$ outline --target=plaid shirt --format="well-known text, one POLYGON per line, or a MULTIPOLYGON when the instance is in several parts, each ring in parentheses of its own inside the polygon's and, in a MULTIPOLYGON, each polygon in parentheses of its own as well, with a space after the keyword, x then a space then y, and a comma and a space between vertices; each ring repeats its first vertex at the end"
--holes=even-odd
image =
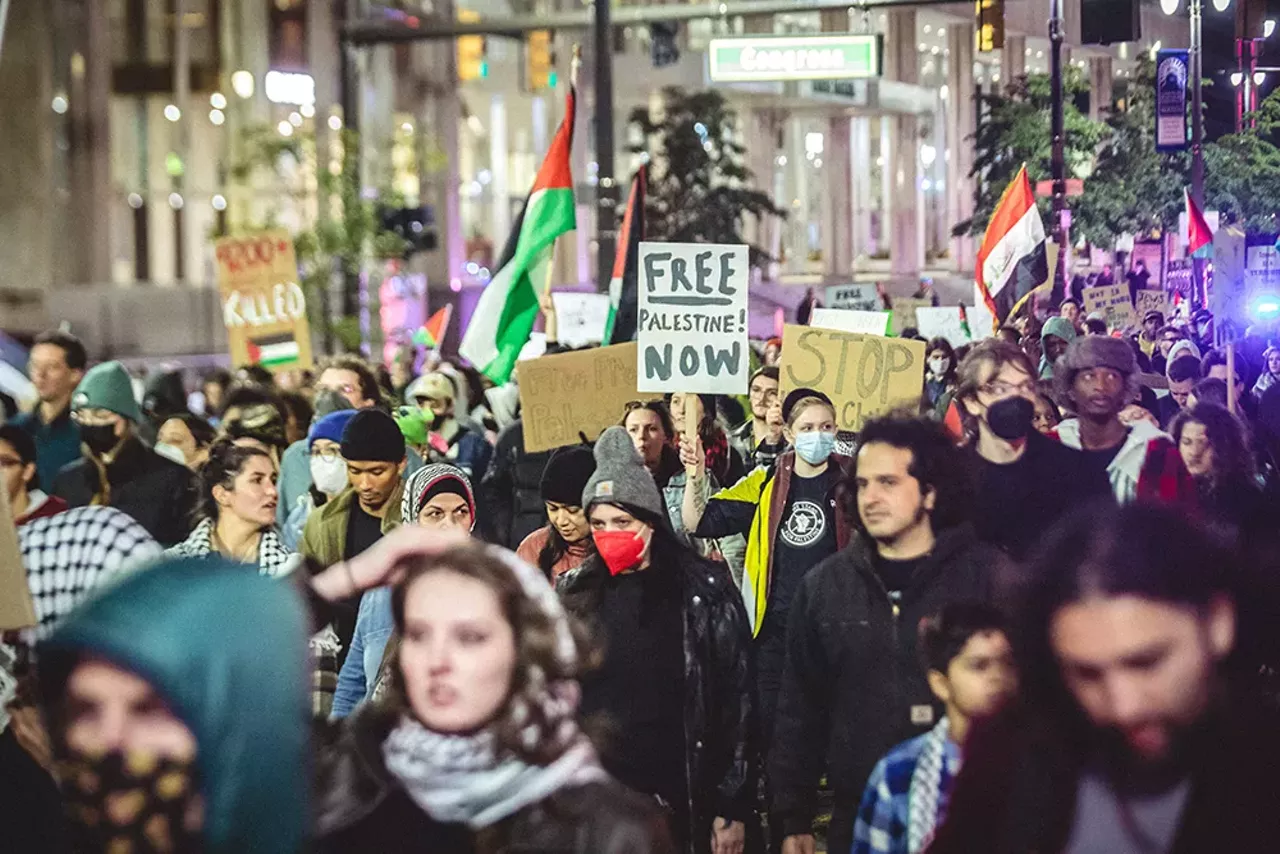
MULTIPOLYGON (((897 745, 877 763, 870 776, 857 814, 852 854, 907 854, 911 783, 924 746, 931 733, 926 733, 897 745)), ((945 761, 938 791, 936 827, 940 826, 945 816, 953 783, 960 770, 961 758, 959 747, 949 737, 944 744, 945 761)))

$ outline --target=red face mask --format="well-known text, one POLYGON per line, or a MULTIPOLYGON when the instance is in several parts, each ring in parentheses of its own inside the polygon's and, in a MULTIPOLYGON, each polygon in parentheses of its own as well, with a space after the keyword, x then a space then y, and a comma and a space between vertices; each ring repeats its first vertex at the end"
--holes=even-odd
POLYGON ((647 541, 641 534, 629 531, 594 531, 593 538, 598 552, 608 568, 612 576, 616 576, 638 565, 647 545, 647 541))

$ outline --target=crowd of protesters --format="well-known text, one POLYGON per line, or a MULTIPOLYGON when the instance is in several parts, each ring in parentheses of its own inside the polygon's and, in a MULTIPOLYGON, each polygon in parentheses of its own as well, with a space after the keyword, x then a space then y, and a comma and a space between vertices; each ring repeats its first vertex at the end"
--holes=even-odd
POLYGON ((0 643, 0 849, 18 852, 377 852, 637 854, 916 854, 920 852, 1263 852, 1280 846, 1280 753, 1276 463, 1280 450, 1280 351, 1260 328, 1228 353, 1212 348, 1211 318, 1198 313, 1187 328, 1152 312, 1132 335, 1111 334, 1069 298, 1044 319, 1023 319, 972 345, 929 339, 919 404, 883 414, 844 434, 829 395, 788 383, 781 341, 763 342, 743 398, 698 394, 638 395, 593 442, 526 453, 515 382, 496 387, 471 368, 431 358, 385 368, 350 354, 303 371, 155 372, 140 381, 118 362, 93 364, 75 336, 59 331, 37 337, 28 366, 39 401, 0 429, 0 488, 16 533, 37 623, 0 643))

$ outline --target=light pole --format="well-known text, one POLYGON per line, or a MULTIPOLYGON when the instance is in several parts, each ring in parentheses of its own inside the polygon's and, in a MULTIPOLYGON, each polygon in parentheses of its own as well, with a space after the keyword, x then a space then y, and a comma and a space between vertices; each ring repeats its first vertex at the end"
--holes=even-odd
POLYGON ((1190 38, 1190 73, 1192 84, 1192 196, 1198 208, 1203 210, 1204 206, 1203 110, 1202 74, 1202 0, 1189 0, 1191 33, 1190 38))
POLYGON ((1058 262, 1053 277, 1055 293, 1059 285, 1065 286, 1067 265, 1069 261, 1069 212, 1066 206, 1065 121, 1064 108, 1064 92, 1062 68, 1062 50, 1065 34, 1062 0, 1051 0, 1048 25, 1051 45, 1050 65, 1051 83, 1051 153, 1053 225, 1056 242, 1059 248, 1058 262))

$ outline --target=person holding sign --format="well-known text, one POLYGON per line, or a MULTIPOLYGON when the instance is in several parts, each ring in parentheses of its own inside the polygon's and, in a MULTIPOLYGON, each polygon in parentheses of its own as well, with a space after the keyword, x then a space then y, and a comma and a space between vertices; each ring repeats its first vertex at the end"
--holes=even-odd
POLYGON ((836 415, 832 401, 823 393, 803 388, 791 391, 783 402, 784 436, 793 449, 781 454, 772 470, 758 468, 731 487, 714 494, 704 503, 699 489, 706 476, 705 461, 693 449, 683 448, 682 460, 695 471, 686 489, 683 510, 684 524, 699 537, 723 537, 734 533, 747 536, 747 545, 741 589, 756 646, 757 690, 766 740, 771 729, 783 667, 788 612, 795 589, 809 569, 847 544, 852 526, 839 499, 845 489, 853 460, 835 453, 836 415))

